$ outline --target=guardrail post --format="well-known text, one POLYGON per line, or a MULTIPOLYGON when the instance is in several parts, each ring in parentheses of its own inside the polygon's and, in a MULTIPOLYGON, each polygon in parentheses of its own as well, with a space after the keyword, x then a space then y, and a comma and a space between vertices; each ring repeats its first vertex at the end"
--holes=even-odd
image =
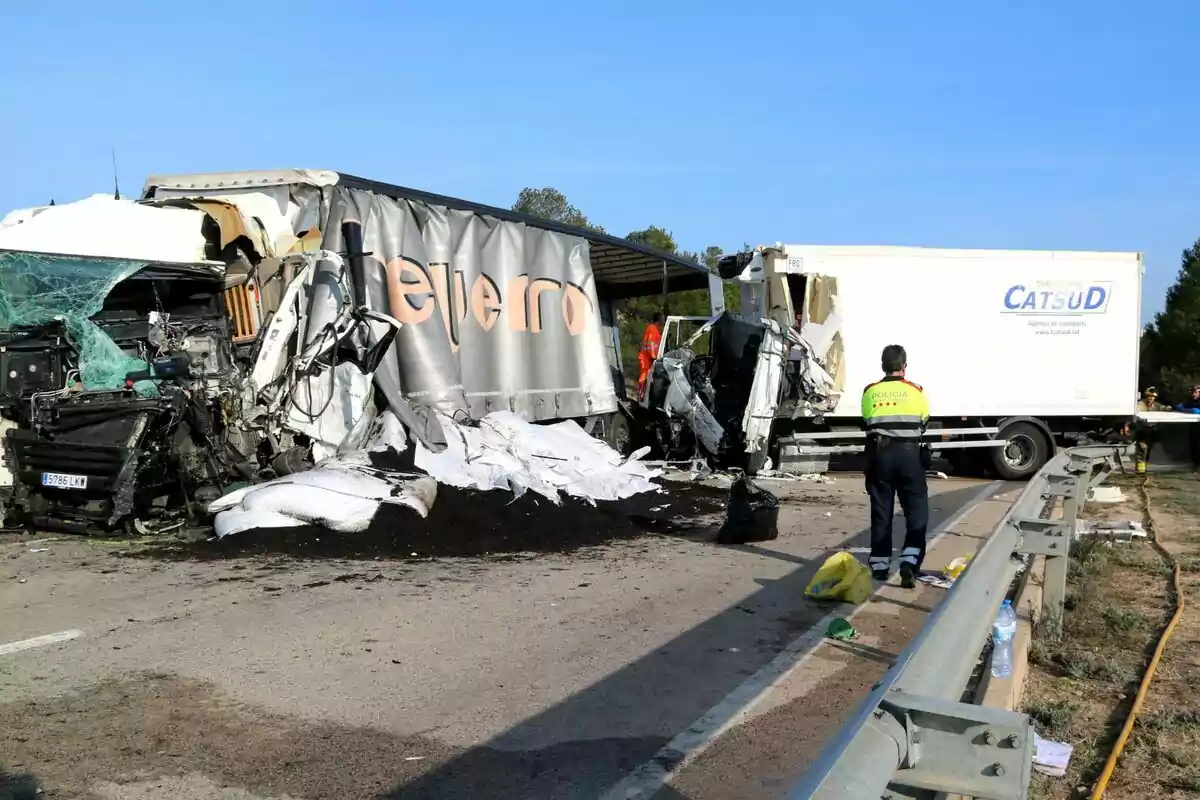
MULTIPOLYGON (((1065 601, 1069 562, 1070 539, 1067 551, 1057 555, 1046 555, 1043 585, 1042 604, 1039 626, 1049 638, 1056 640, 1061 638, 1065 611, 1065 601)), ((1075 475, 1072 481, 1069 493, 1064 493, 1061 520, 1066 525, 1072 541, 1077 527, 1078 513, 1082 506, 1082 501, 1088 490, 1088 482, 1085 475, 1075 475)))

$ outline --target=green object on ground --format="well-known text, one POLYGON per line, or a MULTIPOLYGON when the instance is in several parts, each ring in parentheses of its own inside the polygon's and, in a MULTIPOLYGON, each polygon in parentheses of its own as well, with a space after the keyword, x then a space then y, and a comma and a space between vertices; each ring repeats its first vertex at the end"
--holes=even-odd
POLYGON ((856 630, 846 619, 840 618, 836 618, 830 622, 826 632, 826 636, 831 639, 844 641, 856 638, 857 634, 856 630))

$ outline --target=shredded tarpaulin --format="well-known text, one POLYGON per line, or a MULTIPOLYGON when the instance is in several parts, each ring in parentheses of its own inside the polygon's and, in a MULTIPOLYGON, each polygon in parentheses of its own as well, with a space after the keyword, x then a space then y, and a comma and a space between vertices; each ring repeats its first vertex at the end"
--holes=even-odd
POLYGON ((435 502, 437 482, 425 476, 388 472, 339 461, 335 459, 324 463, 311 470, 235 490, 210 504, 209 511, 215 514, 214 527, 218 538, 252 529, 318 525, 343 533, 363 531, 369 526, 381 504, 388 503, 407 506, 424 518, 435 502))
POLYGON ((616 500, 659 489, 651 480, 662 473, 634 459, 623 459, 616 451, 589 435, 575 421, 569 420, 549 425, 535 425, 508 411, 496 411, 485 416, 476 427, 458 424, 448 416, 439 414, 448 444, 444 451, 434 454, 417 442, 414 465, 442 483, 461 488, 509 490, 519 497, 528 489, 558 504, 563 494, 593 502, 599 500, 616 500))
POLYGON ((437 483, 433 478, 408 471, 385 469, 373 465, 370 453, 401 453, 407 448, 407 440, 403 426, 390 409, 371 419, 363 434, 367 449, 357 449, 319 463, 314 469, 238 489, 215 500, 207 508, 214 516, 214 528, 218 538, 253 529, 320 525, 342 533, 365 531, 383 503, 409 507, 424 519, 436 501, 437 483))

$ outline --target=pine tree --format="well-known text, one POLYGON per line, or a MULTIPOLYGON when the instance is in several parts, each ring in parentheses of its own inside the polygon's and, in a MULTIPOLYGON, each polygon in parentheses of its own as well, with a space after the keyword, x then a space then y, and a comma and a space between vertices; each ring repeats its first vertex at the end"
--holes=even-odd
POLYGON ((1168 290, 1163 311, 1159 312, 1143 334, 1141 342, 1140 376, 1142 388, 1155 384, 1165 399, 1175 402, 1187 398, 1191 384, 1200 383, 1200 239, 1193 246, 1183 252, 1181 265, 1175 284, 1168 290))

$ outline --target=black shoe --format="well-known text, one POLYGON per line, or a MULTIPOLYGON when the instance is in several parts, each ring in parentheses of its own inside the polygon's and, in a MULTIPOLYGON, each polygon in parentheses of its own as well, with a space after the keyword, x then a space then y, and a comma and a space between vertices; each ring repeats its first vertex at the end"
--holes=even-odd
POLYGON ((901 587, 907 589, 911 589, 915 588, 915 580, 917 573, 916 567, 907 563, 902 563, 899 568, 901 580, 901 587))
POLYGON ((872 578, 878 582, 887 582, 889 578, 889 570, 872 570, 872 578))

